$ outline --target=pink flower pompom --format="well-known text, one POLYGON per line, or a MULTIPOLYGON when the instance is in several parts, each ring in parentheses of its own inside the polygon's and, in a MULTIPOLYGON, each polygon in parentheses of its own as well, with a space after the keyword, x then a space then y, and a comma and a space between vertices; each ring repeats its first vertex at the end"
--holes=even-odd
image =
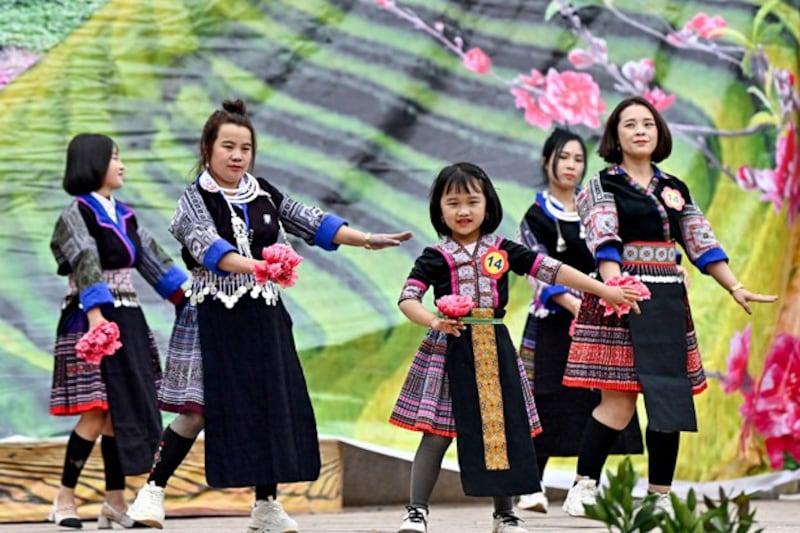
MULTIPOLYGON (((624 273, 623 275, 614 277, 606 281, 606 285, 632 288, 636 290, 641 298, 645 300, 650 299, 651 293, 645 284, 634 277, 624 273)), ((600 302, 605 308, 604 315, 608 316, 616 312, 608 302, 601 298, 600 302)), ((621 302, 618 306, 621 315, 629 313, 631 309, 630 305, 621 302)))
POLYGON ((293 286, 298 278, 296 269, 303 260, 291 247, 285 244, 274 244, 262 250, 262 257, 265 261, 256 264, 253 268, 253 273, 255 278, 258 283, 263 284, 269 281, 276 283, 283 288, 287 288, 293 286))
POLYGON ((448 317, 455 318, 465 316, 470 313, 470 312, 474 306, 474 303, 471 297, 463 295, 454 295, 450 294, 442 297, 435 302, 437 307, 442 314, 448 317))
POLYGON ((80 338, 75 345, 76 355, 80 358, 92 364, 99 365, 105 356, 112 355, 123 345, 119 340, 120 334, 118 326, 115 322, 103 322, 103 323, 89 331, 80 338))

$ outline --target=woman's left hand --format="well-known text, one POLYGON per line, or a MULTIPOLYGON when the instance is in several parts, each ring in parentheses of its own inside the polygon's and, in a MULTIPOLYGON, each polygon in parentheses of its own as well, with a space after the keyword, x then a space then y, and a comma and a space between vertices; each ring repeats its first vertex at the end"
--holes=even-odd
POLYGON ((749 302, 766 303, 770 303, 776 301, 778 297, 777 295, 769 295, 755 294, 751 292, 743 287, 733 290, 731 294, 735 300, 748 314, 752 314, 751 308, 748 304, 749 302))
POLYGON ((389 247, 394 247, 399 245, 403 242, 412 238, 412 233, 409 231, 399 233, 379 233, 369 234, 369 239, 365 246, 369 249, 374 250, 378 250, 389 247))

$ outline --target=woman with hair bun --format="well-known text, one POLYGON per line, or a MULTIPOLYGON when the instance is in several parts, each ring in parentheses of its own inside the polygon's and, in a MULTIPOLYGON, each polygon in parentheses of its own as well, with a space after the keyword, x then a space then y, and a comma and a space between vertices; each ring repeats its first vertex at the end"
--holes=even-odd
POLYGON ((182 245, 182 256, 193 277, 187 303, 175 321, 160 398, 162 409, 180 414, 163 433, 148 480, 127 514, 141 524, 161 529, 164 519, 164 486, 188 453, 200 430, 205 429, 206 477, 211 487, 255 487, 255 500, 247 532, 296 532, 298 527, 276 500, 277 483, 317 480, 320 470, 319 446, 313 409, 292 334, 292 321, 283 304, 278 283, 256 276, 265 266, 261 251, 272 245, 286 243, 285 231, 328 251, 346 245, 376 250, 396 246, 412 237, 409 232, 389 234, 363 232, 350 228, 342 218, 296 201, 263 178, 252 176, 257 145, 255 131, 242 100, 226 101, 208 118, 202 133, 196 179, 181 196, 169 230, 182 245))

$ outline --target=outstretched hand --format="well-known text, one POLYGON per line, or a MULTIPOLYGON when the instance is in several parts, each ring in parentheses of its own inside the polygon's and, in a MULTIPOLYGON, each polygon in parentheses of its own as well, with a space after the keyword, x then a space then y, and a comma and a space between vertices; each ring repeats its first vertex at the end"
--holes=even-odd
POLYGON ((398 233, 375 233, 370 235, 368 248, 374 250, 378 250, 390 247, 394 247, 399 245, 403 242, 412 238, 412 233, 409 231, 398 233))
POLYGON ((777 300, 778 296, 776 295, 769 295, 755 294, 742 287, 732 292, 732 295, 735 300, 748 314, 752 314, 752 311, 749 305, 749 302, 765 303, 771 303, 777 300))

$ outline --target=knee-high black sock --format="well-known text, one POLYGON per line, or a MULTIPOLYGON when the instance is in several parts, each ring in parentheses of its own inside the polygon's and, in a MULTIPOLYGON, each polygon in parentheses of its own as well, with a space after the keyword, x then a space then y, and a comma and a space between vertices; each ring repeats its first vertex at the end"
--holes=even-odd
POLYGON ((266 500, 271 497, 273 500, 276 499, 277 493, 277 484, 259 485, 255 487, 255 497, 256 501, 261 500, 266 500))
POLYGON ((583 477, 587 477, 594 480, 599 481, 604 464, 612 447, 621 431, 612 428, 600 422, 591 415, 584 429, 581 442, 577 467, 577 474, 583 477))
POLYGON ((148 482, 153 482, 156 486, 165 487, 169 479, 174 473, 186 456, 191 448, 196 438, 186 438, 181 436, 175 432, 168 426, 164 431, 158 448, 154 457, 154 463, 148 478, 148 482))
POLYGON ((543 456, 537 455, 537 464, 539 475, 540 480, 543 480, 544 474, 545 469, 549 458, 548 456, 543 456))
POLYGON ((660 432, 652 430, 648 427, 646 431, 646 442, 648 453, 649 483, 655 485, 671 486, 673 480, 679 448, 680 438, 680 432, 660 432))
POLYGON ((67 445, 61 482, 62 486, 69 488, 75 488, 79 476, 85 465, 95 443, 91 441, 81 438, 74 430, 70 436, 67 445))
POLYGON ((104 462, 104 473, 105 477, 106 491, 121 490, 125 490, 125 477, 122 470, 116 439, 114 436, 102 435, 101 442, 101 449, 104 462))

